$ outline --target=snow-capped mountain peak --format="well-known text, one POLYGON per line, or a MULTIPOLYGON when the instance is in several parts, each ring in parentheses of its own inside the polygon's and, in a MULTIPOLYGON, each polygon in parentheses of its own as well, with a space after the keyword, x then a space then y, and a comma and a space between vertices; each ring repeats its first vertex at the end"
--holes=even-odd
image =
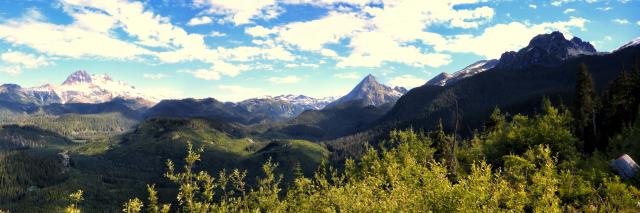
POLYGON ((69 85, 87 83, 92 83, 92 76, 84 70, 78 70, 67 77, 67 78, 63 83, 62 85, 69 85))
POLYGON ((128 99, 142 99, 150 103, 154 103, 159 100, 146 96, 132 86, 122 81, 114 81, 109 75, 92 75, 83 70, 78 70, 67 77, 65 81, 60 85, 56 85, 46 84, 38 87, 24 88, 25 93, 31 95, 44 104, 59 103, 102 103, 110 101, 117 98, 128 99))

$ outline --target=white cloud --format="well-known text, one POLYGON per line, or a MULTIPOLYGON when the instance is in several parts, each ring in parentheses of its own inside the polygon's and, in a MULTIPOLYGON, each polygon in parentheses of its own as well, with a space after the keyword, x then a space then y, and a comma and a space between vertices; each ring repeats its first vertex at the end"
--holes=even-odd
POLYGON ((245 33, 254 37, 263 37, 267 36, 276 32, 276 30, 266 28, 262 26, 256 25, 258 26, 249 27, 245 28, 245 33))
POLYGON ((640 20, 635 23, 638 25, 640 25, 640 20))
POLYGON ((236 25, 240 25, 250 23, 255 19, 271 19, 277 17, 283 10, 277 6, 275 0, 262 0, 258 1, 250 0, 195 0, 194 2, 196 6, 208 7, 208 13, 223 17, 225 21, 231 22, 236 25))
POLYGON ((296 57, 291 53, 281 46, 265 47, 240 46, 242 47, 238 47, 230 49, 218 48, 218 52, 221 56, 230 60, 237 61, 249 61, 257 59, 277 60, 288 61, 293 61, 296 57))
POLYGON ((220 32, 216 31, 212 31, 207 35, 210 37, 222 37, 227 36, 227 34, 220 32))
POLYGON ((537 5, 533 4, 529 4, 529 7, 533 9, 537 9, 537 5))
POLYGON ((160 73, 152 74, 154 73, 144 73, 143 76, 145 78, 155 80, 161 79, 167 77, 167 75, 160 73))
POLYGON ((203 17, 195 17, 190 20, 187 24, 188 26, 192 26, 208 24, 213 22, 213 21, 210 17, 206 16, 201 16, 203 17))
POLYGON ((20 66, 7 66, 9 67, 4 67, 0 68, 0 72, 6 73, 12 75, 17 75, 23 72, 20 66))
POLYGON ((623 25, 629 24, 629 21, 626 19, 613 19, 612 22, 623 25))
POLYGON ((324 56, 331 57, 337 57, 338 55, 334 50, 328 49, 325 48, 325 49, 320 50, 320 54, 324 56))
POLYGON ((200 79, 209 80, 219 80, 222 75, 233 77, 238 75, 242 71, 250 69, 245 65, 236 65, 232 64, 222 61, 212 61, 212 66, 208 69, 186 70, 181 70, 177 72, 190 73, 195 77, 200 79))
POLYGON ((296 22, 285 25, 276 29, 278 31, 277 40, 278 40, 286 44, 294 46, 302 50, 313 51, 319 51, 323 49, 326 44, 338 43, 342 39, 351 36, 357 31, 362 29, 366 25, 365 21, 357 17, 356 14, 346 14, 334 12, 330 12, 328 15, 322 18, 306 22, 296 22))
POLYGON ((0 25, 0 38, 8 42, 15 44, 28 46, 42 53, 46 53, 52 55, 63 56, 75 58, 96 56, 101 57, 117 59, 131 59, 141 55, 150 54, 150 52, 136 45, 132 44, 113 38, 108 35, 77 26, 69 26, 55 25, 41 22, 34 20, 26 20, 22 21, 9 21, 0 25))
POLYGON ((215 96, 216 99, 226 101, 231 101, 235 102, 257 97, 260 96, 266 95, 266 92, 263 90, 258 88, 254 88, 237 85, 220 85, 216 87, 219 92, 215 96))
POLYGON ((354 72, 346 72, 344 73, 338 73, 334 74, 334 77, 342 79, 360 79, 361 77, 360 75, 354 72))
POLYGON ((291 64, 286 64, 285 67, 289 68, 306 67, 314 68, 318 68, 320 66, 317 64, 307 63, 303 63, 297 64, 289 63, 291 64))
POLYGON ((268 78, 268 82, 269 81, 276 84, 290 84, 299 82, 302 79, 298 77, 293 75, 288 75, 290 76, 278 77, 272 77, 268 78))
MULTIPOLYGON (((374 1, 359 1, 355 2, 335 1, 320 3, 316 2, 315 5, 331 5, 338 2, 359 6, 362 12, 354 12, 350 10, 339 12, 334 11, 319 19, 308 21, 291 23, 269 29, 259 26, 245 30, 248 34, 258 37, 270 37, 273 33, 275 41, 304 51, 308 51, 335 58, 339 60, 338 67, 378 67, 388 62, 401 63, 416 66, 431 66, 436 67, 450 63, 450 56, 445 54, 424 51, 418 44, 412 42, 419 41, 427 45, 446 43, 446 39, 441 35, 425 31, 429 25, 442 24, 457 28, 475 28, 489 21, 494 15, 494 10, 488 6, 470 7, 460 9, 455 7, 462 4, 474 4, 481 0, 466 0, 464 1, 384 1, 384 8, 367 6, 374 1), (331 44, 336 44, 347 40, 351 55, 340 58, 336 52, 326 48, 331 44)), ((288 3, 310 3, 304 0, 293 0, 288 3)))
MULTIPOLYGON (((205 45, 204 36, 221 36, 225 34, 214 32, 208 35, 189 33, 182 28, 171 23, 169 18, 160 16, 145 8, 142 2, 119 1, 115 2, 107 1, 62 0, 61 4, 65 12, 73 18, 71 23, 63 25, 47 23, 42 15, 36 10, 31 11, 25 17, 0 23, 0 39, 12 44, 27 46, 41 53, 53 56, 76 58, 94 57, 107 59, 124 60, 158 60, 163 63, 173 63, 195 61, 202 62, 216 68, 214 69, 195 72, 194 76, 205 79, 219 79, 220 75, 235 76, 241 71, 249 69, 245 65, 232 63, 232 61, 244 61, 256 59, 292 61, 297 58, 281 45, 266 43, 259 46, 241 46, 229 49, 224 47, 212 48, 205 45), (126 39, 120 37, 124 32, 126 39)), ((204 17, 200 21, 208 22, 204 17)))
POLYGON ((595 9, 598 9, 596 10, 604 11, 608 11, 614 9, 611 7, 599 7, 595 9))
POLYGON ((556 0, 550 3, 552 4, 550 5, 558 7, 564 4, 575 1, 577 0, 556 0))
POLYGON ((5 52, 0 55, 0 59, 8 63, 21 66, 22 67, 29 69, 34 69, 43 66, 47 66, 52 64, 46 60, 43 56, 37 56, 37 57, 34 55, 21 52, 13 51, 9 51, 11 52, 5 52))
POLYGON ((437 53, 424 53, 417 46, 404 45, 388 37, 386 34, 377 32, 370 32, 368 33, 362 33, 353 38, 348 46, 352 48, 351 54, 345 58, 341 58, 337 66, 340 67, 379 67, 385 62, 393 62, 402 63, 414 66, 427 66, 438 67, 450 63, 451 59, 450 55, 437 53))
POLYGON ((260 91, 260 89, 243 87, 238 85, 219 85, 218 87, 219 89, 235 93, 254 93, 260 91))
POLYGON ((219 80, 220 78, 220 73, 213 70, 201 69, 197 69, 199 70, 191 71, 187 71, 190 73, 195 77, 200 79, 209 80, 219 80))
POLYGON ((397 76, 389 80, 388 84, 392 86, 399 86, 404 87, 409 89, 412 88, 424 85, 426 82, 426 80, 419 78, 409 74, 405 74, 407 75, 403 75, 397 76))
POLYGON ((565 12, 562 13, 567 14, 572 13, 576 11, 576 9, 570 8, 567 9, 563 11, 565 12))
POLYGON ((473 53, 488 58, 499 58, 502 53, 506 51, 515 51, 527 45, 531 38, 539 34, 548 33, 552 31, 559 31, 566 35, 571 37, 569 29, 583 29, 587 20, 582 18, 572 17, 568 21, 552 22, 546 22, 538 24, 532 24, 517 22, 513 22, 506 24, 498 24, 484 29, 483 33, 477 36, 469 35, 458 35, 451 38, 446 43, 434 46, 438 50, 445 51, 473 53), (508 34, 503 32, 510 32, 508 34))

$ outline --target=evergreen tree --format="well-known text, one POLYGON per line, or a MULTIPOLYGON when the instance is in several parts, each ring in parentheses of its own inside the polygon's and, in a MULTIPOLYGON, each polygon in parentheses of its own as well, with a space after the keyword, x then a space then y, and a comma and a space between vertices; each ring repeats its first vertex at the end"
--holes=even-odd
POLYGON ((450 149, 450 147, 446 133, 445 134, 442 120, 439 120, 436 131, 432 133, 432 138, 436 147, 436 152, 435 154, 437 159, 442 162, 446 162, 448 158, 448 154, 450 149))
POLYGON ((602 107, 599 120, 601 124, 598 126, 602 127, 601 136, 596 148, 605 151, 608 146, 608 139, 620 133, 624 127, 629 126, 636 120, 640 100, 638 92, 640 92, 640 75, 636 71, 629 73, 627 71, 623 71, 608 87, 604 95, 601 103, 602 107))
POLYGON ((592 77, 590 72, 585 64, 581 64, 578 74, 575 91, 574 106, 576 130, 577 135, 584 143, 582 147, 583 151, 590 153, 595 149, 595 144, 597 136, 596 115, 597 104, 596 99, 596 94, 592 77))

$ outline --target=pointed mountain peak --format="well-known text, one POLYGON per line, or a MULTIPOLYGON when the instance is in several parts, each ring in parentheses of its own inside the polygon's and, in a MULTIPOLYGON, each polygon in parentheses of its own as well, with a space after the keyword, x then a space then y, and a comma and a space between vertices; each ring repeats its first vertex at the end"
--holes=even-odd
POLYGON ((372 105, 376 106, 391 102, 395 102, 399 97, 406 93, 406 89, 402 88, 392 88, 386 85, 379 83, 373 75, 369 74, 364 78, 346 95, 342 97, 327 106, 336 106, 336 105, 353 101, 358 101, 365 106, 372 105))
POLYGON ((63 85, 67 85, 85 83, 91 83, 92 81, 91 75, 84 70, 78 70, 67 77, 67 78, 63 83, 63 85))
POLYGON ((363 78, 361 82, 377 82, 376 78, 372 74, 368 74, 365 78, 363 78))
POLYGON ((366 86, 378 85, 380 84, 372 74, 368 74, 366 77, 361 80, 357 87, 366 86))

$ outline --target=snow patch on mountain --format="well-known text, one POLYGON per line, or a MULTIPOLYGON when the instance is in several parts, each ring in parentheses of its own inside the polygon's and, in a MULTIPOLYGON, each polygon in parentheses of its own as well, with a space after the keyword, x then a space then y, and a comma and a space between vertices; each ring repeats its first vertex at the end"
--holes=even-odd
POLYGON ((614 51, 614 52, 622 50, 627 48, 636 46, 640 45, 640 37, 636 38, 632 40, 620 47, 615 50, 614 51))
POLYGON ((430 80, 426 83, 427 85, 440 86, 444 86, 472 76, 490 69, 494 68, 499 61, 494 59, 492 60, 482 60, 474 63, 452 74, 449 74, 444 72, 438 75, 430 80))

